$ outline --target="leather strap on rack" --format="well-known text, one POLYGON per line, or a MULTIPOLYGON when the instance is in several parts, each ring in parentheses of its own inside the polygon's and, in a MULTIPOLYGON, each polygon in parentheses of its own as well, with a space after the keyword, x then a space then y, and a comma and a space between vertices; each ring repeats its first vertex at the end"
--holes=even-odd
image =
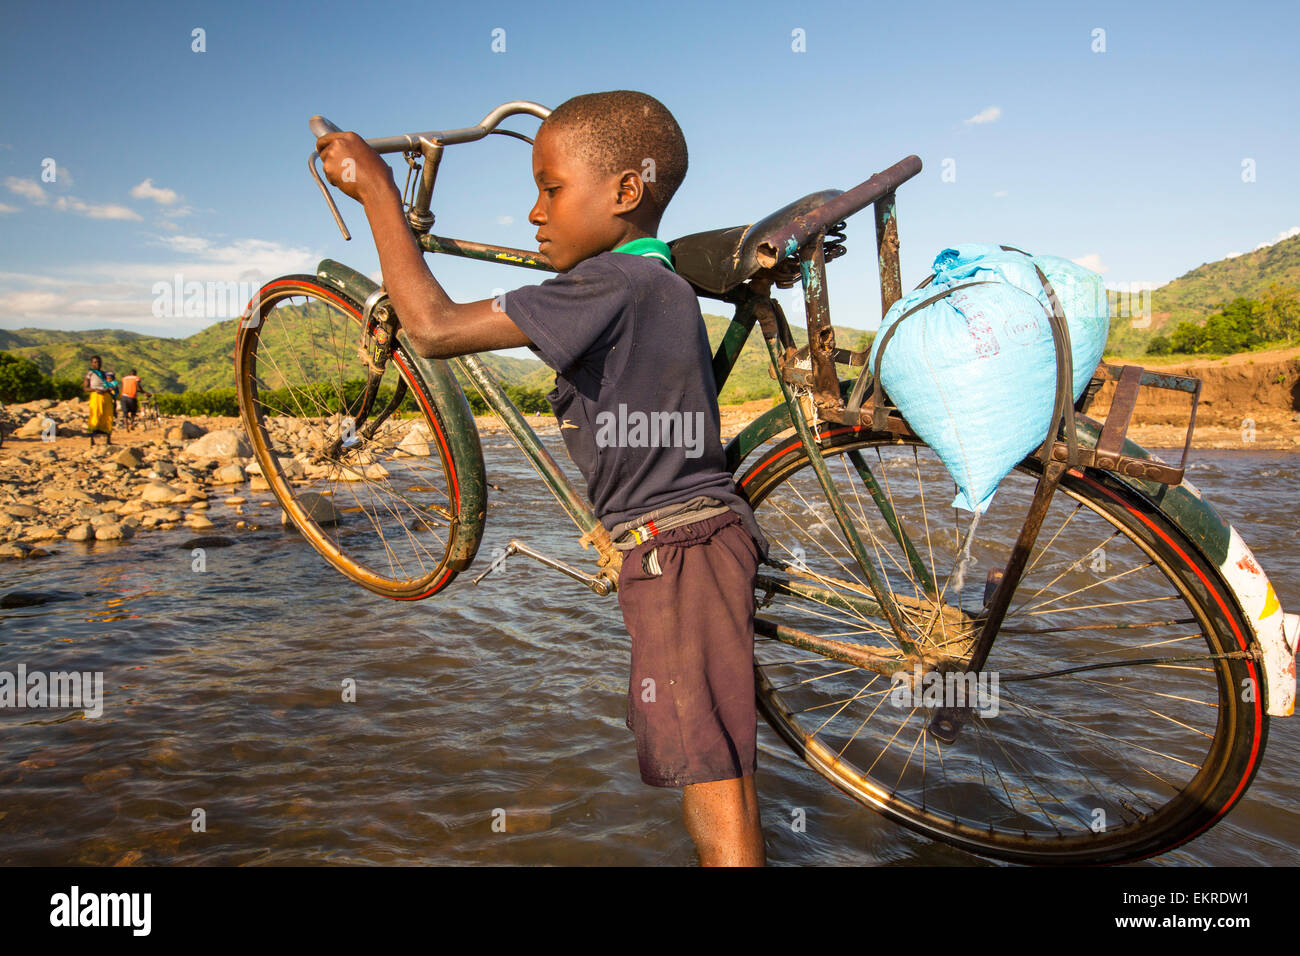
MULTIPOLYGON (((992 284, 992 280, 977 280, 952 287, 929 297, 906 311, 895 321, 885 333, 878 347, 870 378, 872 385, 873 419, 873 429, 877 431, 885 430, 888 412, 884 404, 884 390, 880 380, 880 366, 886 346, 901 323, 913 314, 945 297, 963 289, 982 284, 992 284)), ((868 379, 865 366, 850 395, 846 410, 851 414, 856 413, 860 407, 868 379)))
POLYGON ((1099 467, 1114 467, 1102 464, 1102 458, 1117 461, 1122 452, 1123 442, 1134 411, 1143 373, 1143 367, 1129 365, 1122 368, 1106 421, 1096 445, 1096 458, 1099 467))

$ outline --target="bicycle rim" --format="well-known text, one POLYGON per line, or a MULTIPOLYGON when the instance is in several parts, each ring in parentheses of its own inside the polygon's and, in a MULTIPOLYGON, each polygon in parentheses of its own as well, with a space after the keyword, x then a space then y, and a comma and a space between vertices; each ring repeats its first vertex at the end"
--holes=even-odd
POLYGON ((1246 658, 1250 630, 1215 570, 1155 507, 1103 473, 1068 473, 1055 497, 979 683, 958 681, 917 660, 920 652, 962 663, 978 626, 978 615, 1026 515, 1037 475, 1027 463, 1009 475, 972 531, 970 514, 951 508, 954 483, 928 447, 844 427, 823 437, 823 452, 842 498, 890 591, 899 598, 912 651, 901 645, 871 605, 870 592, 796 439, 767 450, 739 481, 784 569, 760 568, 776 592, 760 586, 758 616, 786 629, 778 635, 813 634, 898 660, 871 671, 760 633, 755 649, 760 706, 770 723, 812 767, 851 796, 918 832, 982 855, 1028 863, 1109 863, 1165 852, 1210 828, 1242 797, 1262 757, 1267 732, 1257 663, 1246 658), (964 701, 967 721, 951 745, 933 735, 929 723, 940 706, 964 701), (914 547, 909 555, 883 517, 891 509, 914 547), (877 484, 880 503, 873 498, 853 452, 877 484), (782 590, 793 582, 801 596, 782 590))
POLYGON ((264 478, 291 521, 326 560, 345 575, 378 594, 397 599, 420 599, 444 588, 473 557, 482 523, 462 521, 458 473, 440 415, 416 366, 399 343, 387 363, 375 398, 364 416, 366 367, 357 351, 362 338, 362 309, 353 299, 306 276, 291 276, 271 282, 259 292, 257 320, 247 319, 241 325, 237 355, 237 386, 241 415, 264 478), (386 418, 382 415, 401 382, 408 394, 403 406, 386 418))

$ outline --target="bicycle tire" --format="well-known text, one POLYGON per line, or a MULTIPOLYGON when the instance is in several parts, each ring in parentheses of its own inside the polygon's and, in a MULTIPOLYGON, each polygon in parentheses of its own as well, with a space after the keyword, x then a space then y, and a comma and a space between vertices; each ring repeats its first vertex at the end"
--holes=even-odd
POLYGON ((483 511, 463 494, 465 481, 481 485, 482 463, 456 460, 443 409, 433 400, 420 367, 402 341, 396 341, 382 381, 395 384, 399 377, 413 398, 428 441, 409 452, 394 436, 413 433, 382 430, 366 438, 365 428, 346 438, 339 432, 359 409, 359 399, 348 399, 346 375, 360 367, 354 346, 362 332, 363 309, 352 297, 312 276, 290 275, 268 282, 255 299, 256 320, 249 311, 239 330, 236 354, 237 394, 241 418, 263 476, 287 516, 319 554, 342 574, 376 594, 399 600, 425 599, 444 588, 474 559, 483 530, 483 511), (272 414, 291 403, 296 413, 297 433, 278 428, 279 437, 272 438, 272 414), (268 352, 278 321, 286 351, 296 364, 288 374, 268 352), (289 478, 282 463, 294 459, 303 464, 304 478, 289 478), (330 497, 330 507, 302 496, 307 491, 330 497), (390 541, 381 524, 389 525, 394 537, 390 541), (410 554, 396 554, 404 543, 410 554))
MULTIPOLYGON (((1061 600, 1053 596, 1018 615, 1009 614, 995 643, 985 672, 1038 662, 1051 672, 1051 656, 1068 653, 1062 646, 1081 649, 1080 636, 1099 654, 1103 632, 1114 632, 1112 655, 1124 650, 1125 633, 1142 634, 1156 638, 1192 623, 1200 633, 1153 642, 1146 654, 1159 655, 1159 646, 1187 642, 1179 651, 1204 644, 1210 678, 1188 676, 1195 668, 1179 664, 1148 665, 1130 664, 1093 672, 1092 678, 1062 676, 1017 684, 1003 738, 987 733, 1002 748, 1003 760, 991 749, 987 766, 982 749, 989 721, 975 716, 953 744, 943 745, 926 730, 934 710, 921 704, 905 717, 866 770, 846 754, 854 743, 875 745, 894 724, 883 717, 865 738, 861 730, 884 709, 884 696, 837 752, 846 728, 829 729, 852 704, 852 721, 880 691, 863 696, 866 686, 847 699, 835 697, 861 683, 867 672, 827 658, 789 658, 786 644, 760 636, 756 643, 756 678, 760 709, 769 723, 808 765, 845 793, 909 829, 976 854, 1013 862, 1039 864, 1091 864, 1127 862, 1164 853, 1198 836, 1221 820, 1245 793, 1262 759, 1268 732, 1259 665, 1249 657, 1252 630, 1216 568, 1154 504, 1104 471, 1067 472, 1052 506, 1069 502, 1076 510, 1057 531, 1051 519, 1043 524, 1034 565, 1045 555, 1078 514, 1088 513, 1076 528, 1113 529, 1112 538, 1123 539, 1111 554, 1127 570, 1069 593, 1076 594, 1105 585, 1088 600, 1139 587, 1158 596, 1113 603, 1132 617, 1138 604, 1177 599, 1192 613, 1189 620, 1178 614, 1172 622, 1102 621, 1052 627, 1078 610, 1065 605, 1043 612, 1043 606, 1061 600), (911 750, 900 771, 898 754, 880 766, 885 754, 910 722, 920 730, 911 750), (1054 771, 1063 788, 1078 787, 1080 793, 1048 796, 1048 804, 1027 785, 1054 771), (1088 769, 1067 767, 1065 752, 1073 740, 1060 741, 1055 726, 1071 726, 1088 769), (1097 786, 1088 771, 1100 772, 1104 763, 1114 763, 1128 779, 1097 786), (1178 786, 1163 778, 1182 759, 1196 774, 1178 786), (1205 703, 1215 708, 1212 732, 1196 728, 1184 714, 1191 711, 1206 725, 1205 703), (1040 629, 1016 627, 1032 614, 1044 614, 1040 629), (1121 705, 1147 711, 1145 723, 1117 710, 1121 705), (1183 722, 1189 732, 1172 731, 1155 716, 1183 722), (1183 757, 1203 745, 1206 751, 1199 765, 1183 757), (928 759, 937 759, 940 768, 928 782, 925 778, 928 759), (1029 723, 1038 711, 1038 736, 1016 723, 1029 723), (919 794, 915 767, 907 774, 921 745, 919 794), (1079 709, 1071 721, 1059 716, 1062 705, 1079 709), (1125 683, 1135 668, 1141 673, 1141 687, 1125 683), (1019 764, 1021 780, 1008 786, 1006 777, 1019 764), (1201 698, 1180 698, 1193 684, 1200 688, 1201 698), (1005 747, 1023 741, 1023 751, 1013 758, 1005 747), (945 802, 936 779, 940 776, 949 796, 945 802), (1131 576, 1155 567, 1159 575, 1131 576), (1124 755, 1116 758, 1112 742, 1118 742, 1124 755), (1157 594, 1164 585, 1172 586, 1172 595, 1157 594), (1086 695, 1113 698, 1096 703, 1086 695), (1066 687, 1072 692, 1064 703, 1060 696, 1066 687), (1138 583, 1155 577, 1155 587, 1138 583), (981 767, 978 781, 970 763, 981 767), (983 820, 974 808, 983 802, 983 820), (1193 731, 1211 739, 1199 742, 1193 731), (1137 734, 1131 742, 1119 734, 1137 734), (1161 751, 1178 746, 1178 754, 1161 751)), ((807 499, 812 492, 789 495, 798 480, 823 497, 799 440, 793 437, 765 451, 736 483, 749 500, 776 553, 782 551, 782 538, 793 534, 791 520, 779 514, 781 497, 807 499)), ((924 484, 919 461, 924 445, 857 428, 840 427, 823 433, 820 446, 828 465, 850 477, 851 451, 874 451, 887 482, 892 460, 913 450, 918 486, 924 484)), ((907 581, 912 570, 901 547, 883 540, 889 529, 877 515, 878 535, 868 524, 870 509, 845 497, 863 536, 881 562, 881 545, 895 553, 895 565, 886 576, 892 587, 907 581)), ((887 498, 904 527, 917 522, 915 502, 890 488, 887 498)), ((942 536, 931 527, 922 491, 920 510, 934 570, 933 541, 942 536)), ((1027 488, 1036 476, 1036 462, 1028 460, 1013 472, 1027 488)), ((1020 596, 1042 576, 1027 572, 1013 601, 1013 609, 1026 607, 1020 596)), ((846 626, 825 602, 817 610, 830 630, 846 626)), ((1096 552, 1088 552, 1061 573, 1071 580, 1055 588, 1073 587, 1082 569, 1076 565, 1096 552)), ((949 492, 954 487, 935 459, 925 469, 949 492)), ((821 540, 839 536, 822 515, 823 526, 805 533, 821 540)), ((850 581, 841 593, 860 600, 864 587, 850 581)), ((948 609, 925 625, 934 644, 935 625, 949 617, 948 609)), ((791 603, 779 606, 782 614, 811 616, 791 603)), ((1024 496, 1009 495, 1006 480, 997 495, 1023 505, 1024 496)), ((910 586, 914 596, 926 593, 918 573, 910 586)), ((901 690, 904 706, 919 699, 901 690)), ((1012 539, 1019 528, 1013 523, 1004 525, 1012 539)), ((1118 656, 1115 663, 1144 659, 1118 656)), ((762 607, 755 617, 772 616, 762 607)), ((806 554, 800 572, 810 568, 806 554)), ((843 556, 850 554, 840 537, 843 556)), ((952 542, 962 541, 959 528, 952 542)))

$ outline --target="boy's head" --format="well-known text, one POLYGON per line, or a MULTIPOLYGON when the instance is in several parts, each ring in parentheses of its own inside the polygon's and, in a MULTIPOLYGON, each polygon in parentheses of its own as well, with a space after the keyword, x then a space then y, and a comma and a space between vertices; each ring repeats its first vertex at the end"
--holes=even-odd
POLYGON ((91 368, 96 369, 100 369, 102 364, 100 356, 95 355, 90 358, 90 364, 91 368))
POLYGON ((528 220, 538 226, 539 247, 561 271, 632 238, 655 234, 666 206, 685 177, 688 161, 685 139, 672 114, 655 98, 640 92, 622 90, 576 96, 557 107, 542 124, 533 149, 533 171, 540 193, 528 220))

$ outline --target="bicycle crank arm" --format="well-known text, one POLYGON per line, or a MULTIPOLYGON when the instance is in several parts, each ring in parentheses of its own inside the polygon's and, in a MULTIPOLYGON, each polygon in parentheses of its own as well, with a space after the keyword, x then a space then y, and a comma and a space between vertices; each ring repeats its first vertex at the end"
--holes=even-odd
POLYGON ((505 558, 517 553, 534 559, 584 584, 600 596, 606 596, 613 590, 607 578, 587 574, 540 553, 513 539, 508 543, 503 554, 494 561, 492 565, 473 580, 473 584, 478 585, 481 580, 489 574, 500 568, 505 558))

